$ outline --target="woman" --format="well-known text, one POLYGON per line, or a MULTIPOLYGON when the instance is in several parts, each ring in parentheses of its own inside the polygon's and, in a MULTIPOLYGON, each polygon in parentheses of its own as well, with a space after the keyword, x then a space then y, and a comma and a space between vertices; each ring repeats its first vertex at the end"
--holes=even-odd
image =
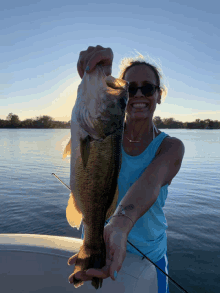
MULTIPOLYGON (((118 181, 119 193, 117 208, 113 216, 105 227, 104 231, 104 235, 107 251, 107 256, 106 265, 102 270, 90 269, 86 272, 78 272, 74 277, 85 281, 91 280, 93 276, 105 279, 111 277, 114 281, 123 264, 127 252, 140 255, 136 250, 127 243, 128 240, 160 267, 164 271, 168 274, 167 243, 166 230, 167 226, 165 217, 162 208, 164 206, 167 195, 167 188, 180 169, 184 153, 184 145, 178 138, 170 137, 165 133, 157 130, 153 123, 153 117, 157 104, 161 104, 161 95, 167 91, 161 85, 160 74, 157 68, 146 62, 130 61, 128 65, 123 67, 119 77, 129 82, 129 98, 126 115, 122 147, 122 163, 118 181)), ((89 73, 93 70, 98 63, 102 64, 106 75, 110 75, 112 70, 113 54, 111 48, 104 48, 100 46, 95 46, 81 52, 77 66, 79 75, 82 79, 85 70, 89 73)), ((157 269, 157 274, 158 292, 169 292, 168 283, 168 278, 157 269)), ((75 258, 71 257, 68 262, 70 264, 75 264, 75 258)), ((71 284, 73 280, 73 273, 69 278, 71 284)))

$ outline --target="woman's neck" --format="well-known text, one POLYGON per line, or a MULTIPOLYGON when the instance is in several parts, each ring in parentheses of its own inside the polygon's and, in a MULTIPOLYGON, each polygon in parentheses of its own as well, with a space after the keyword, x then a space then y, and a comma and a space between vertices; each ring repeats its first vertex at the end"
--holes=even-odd
POLYGON ((154 126, 152 119, 151 121, 143 120, 145 121, 141 120, 140 121, 136 121, 128 122, 130 121, 125 122, 124 129, 124 133, 127 138, 128 136, 128 139, 133 140, 147 139, 151 137, 152 139, 153 131, 153 124, 154 126))

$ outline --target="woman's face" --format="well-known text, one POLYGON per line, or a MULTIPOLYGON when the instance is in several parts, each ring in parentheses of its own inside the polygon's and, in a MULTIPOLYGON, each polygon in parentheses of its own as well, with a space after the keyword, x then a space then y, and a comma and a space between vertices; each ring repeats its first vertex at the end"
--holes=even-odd
MULTIPOLYGON (((133 95, 129 93, 129 98, 127 106, 127 112, 128 118, 136 120, 150 118, 152 119, 154 112, 156 108, 156 104, 161 102, 161 96, 159 88, 156 90, 154 94, 150 96, 144 95, 140 89, 133 95), (145 108, 136 108, 131 104, 137 103, 137 102, 141 103, 145 103, 145 108)), ((124 77, 125 80, 129 82, 129 86, 136 87, 140 87, 150 83, 154 85, 158 85, 156 77, 154 72, 149 66, 143 65, 138 65, 132 67, 128 69, 124 77)))

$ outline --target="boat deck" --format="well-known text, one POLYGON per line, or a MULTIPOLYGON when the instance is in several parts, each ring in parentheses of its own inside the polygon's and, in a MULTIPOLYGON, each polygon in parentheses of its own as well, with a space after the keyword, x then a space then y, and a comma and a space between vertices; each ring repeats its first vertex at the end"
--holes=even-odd
MULTIPOLYGON (((81 239, 66 237, 32 234, 0 234, 0 275, 1 293, 13 292, 18 293, 28 293, 33 292, 46 293, 51 292, 55 293, 72 292, 75 290, 79 293, 88 292, 96 292, 96 289, 91 285, 91 281, 83 283, 85 284, 77 289, 71 284, 68 283, 68 277, 73 272, 74 266, 68 266, 67 261, 69 257, 78 252, 82 243, 81 239)), ((123 266, 119 273, 116 281, 112 281, 110 277, 103 281, 102 289, 97 289, 99 293, 106 292, 130 292, 137 292, 134 287, 143 267, 140 266, 140 262, 137 261, 137 256, 127 253, 123 266), (130 275, 129 266, 132 262, 132 275, 130 275)), ((143 265, 146 267, 146 263, 149 267, 149 281, 146 280, 146 285, 143 289, 143 292, 157 292, 157 286, 156 269, 149 261, 145 260, 143 265)))

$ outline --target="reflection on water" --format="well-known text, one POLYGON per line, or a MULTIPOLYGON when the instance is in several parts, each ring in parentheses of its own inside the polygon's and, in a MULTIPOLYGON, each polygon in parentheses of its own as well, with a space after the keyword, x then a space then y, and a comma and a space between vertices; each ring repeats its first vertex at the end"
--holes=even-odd
MULTIPOLYGON (((220 175, 220 130, 183 130, 160 129, 168 134, 183 140, 185 147, 185 155, 181 169, 169 187, 168 197, 164 209, 168 224, 168 243, 169 275, 189 292, 220 292, 220 212, 220 185, 219 181, 220 175)), ((62 153, 70 137, 70 129, 0 129, 0 170, 1 174, 0 197, 1 203, 0 224, 0 233, 31 233, 67 236, 80 238, 81 230, 71 228, 66 221, 66 207, 69 197, 69 192, 51 173, 55 173, 69 186, 70 159, 62 160, 62 153)), ((170 292, 181 292, 170 282, 170 292)))

